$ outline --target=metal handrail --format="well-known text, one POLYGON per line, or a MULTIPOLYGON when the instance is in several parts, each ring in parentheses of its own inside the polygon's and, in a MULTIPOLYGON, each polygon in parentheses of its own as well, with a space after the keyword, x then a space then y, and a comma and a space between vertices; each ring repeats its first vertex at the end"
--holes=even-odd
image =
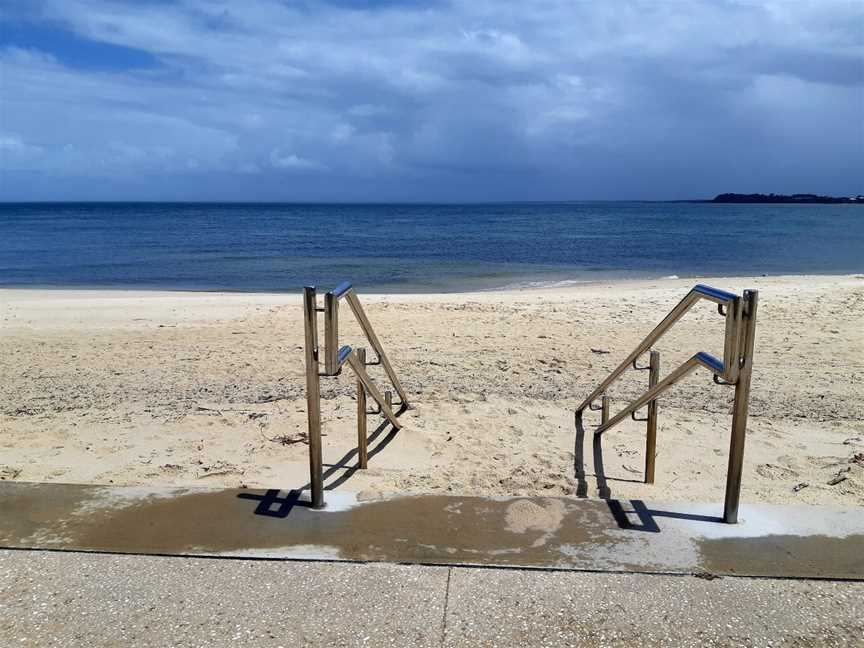
POLYGON ((737 523, 737 517, 747 420, 758 292, 754 290, 744 290, 743 297, 699 283, 686 295, 634 350, 577 408, 576 413, 580 418, 585 409, 596 409, 592 406, 597 397, 602 397, 602 419, 594 434, 601 435, 646 405, 649 406, 648 418, 638 420, 646 421, 648 430, 646 445, 646 483, 653 483, 656 436, 657 397, 701 365, 712 372, 716 383, 735 386, 735 392, 724 520, 730 523, 737 523), (659 339, 698 302, 704 299, 716 303, 720 314, 726 317, 723 362, 706 352, 698 352, 663 378, 659 380, 659 353, 651 348, 659 339), (638 358, 650 349, 651 355, 649 389, 614 416, 609 417, 609 399, 605 392, 628 368, 645 369, 637 365, 638 358))
POLYGON ((726 318, 726 326, 724 344, 724 360, 717 372, 730 383, 736 382, 738 366, 732 359, 737 357, 738 336, 737 331, 741 315, 741 300, 737 295, 701 284, 697 284, 644 339, 624 361, 581 403, 577 410, 581 412, 607 390, 609 386, 647 351, 680 319, 698 302, 703 299, 717 303, 719 308, 726 318))
POLYGON ((618 413, 595 430, 595 435, 600 435, 649 403, 655 401, 657 397, 701 365, 716 374, 721 373, 722 363, 716 358, 707 353, 699 352, 690 358, 618 413))
POLYGON ((403 406, 408 406, 408 398, 390 363, 378 338, 350 282, 342 282, 333 290, 326 293, 324 310, 325 316, 325 373, 329 376, 337 375, 343 365, 338 360, 339 347, 338 342, 338 327, 339 303, 342 298, 346 299, 365 336, 374 350, 378 357, 378 361, 369 364, 381 364, 396 391, 399 395, 403 406))
POLYGON ((350 282, 343 282, 333 290, 325 294, 325 308, 318 308, 316 289, 312 286, 304 287, 305 364, 306 368, 308 432, 309 448, 311 501, 313 508, 324 507, 323 486, 323 468, 321 435, 320 376, 337 376, 346 363, 351 367, 357 379, 358 441, 359 468, 367 468, 366 396, 367 392, 378 405, 378 412, 397 429, 402 428, 393 409, 390 391, 382 393, 369 377, 365 366, 381 364, 401 399, 400 410, 408 409, 408 399, 350 282), (377 354, 378 361, 366 362, 365 348, 338 347, 338 305, 343 296, 347 300, 364 334, 377 354), (317 312, 325 313, 325 371, 320 373, 317 312))

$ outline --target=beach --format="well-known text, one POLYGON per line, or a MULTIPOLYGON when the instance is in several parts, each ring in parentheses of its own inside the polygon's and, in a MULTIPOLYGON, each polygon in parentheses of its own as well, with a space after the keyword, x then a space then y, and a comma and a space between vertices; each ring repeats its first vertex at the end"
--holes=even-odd
MULTIPOLYGON (((339 378, 321 378, 326 485, 371 496, 387 491, 493 495, 603 496, 668 501, 723 502, 733 387, 714 385, 708 372, 700 369, 660 398, 656 484, 643 484, 645 424, 628 420, 604 435, 599 453, 591 443, 600 412, 588 412, 578 426, 574 409, 697 282, 736 292, 752 287, 760 291, 752 392, 741 501, 864 506, 864 275, 822 275, 609 281, 530 289, 463 293, 382 295, 357 291, 393 365, 410 396, 412 409, 402 415, 403 429, 394 433, 379 416, 369 415, 370 455, 368 470, 356 470, 355 380, 347 369, 339 378)), ((2 289, 0 299, 0 479, 105 484, 303 488, 308 482, 302 310, 300 294, 212 293, 106 290, 2 289)), ((697 306, 660 343, 661 376, 700 350, 722 356, 723 320, 711 304, 697 306)), ((630 371, 611 393, 613 413, 644 390, 648 373, 630 371)), ((346 308, 340 343, 368 347, 346 308)), ((381 367, 369 367, 373 379, 383 386, 381 367)))

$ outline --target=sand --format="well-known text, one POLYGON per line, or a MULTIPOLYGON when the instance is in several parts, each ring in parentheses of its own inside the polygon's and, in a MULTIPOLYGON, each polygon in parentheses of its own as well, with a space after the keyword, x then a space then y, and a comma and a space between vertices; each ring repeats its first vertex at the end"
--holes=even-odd
MULTIPOLYGON (((598 454, 590 441, 600 413, 588 412, 582 426, 575 426, 574 408, 696 282, 690 278, 595 283, 558 288, 450 294, 360 295, 415 408, 403 415, 404 429, 395 433, 376 416, 369 416, 370 469, 356 470, 355 384, 348 370, 338 379, 323 379, 324 454, 329 487, 367 493, 405 491, 500 495, 581 495, 706 502, 723 501, 733 388, 714 385, 704 369, 694 373, 660 400, 656 485, 643 485, 645 424, 628 421, 605 435, 598 454)), ((308 484, 301 301, 299 295, 47 290, 0 290, 0 479, 65 482, 298 488, 308 484)), ((760 289, 760 305, 742 496, 743 501, 864 506, 864 275, 699 279, 726 290, 760 289)), ((664 373, 700 349, 721 355, 723 320, 707 302, 690 313, 659 345, 664 373)), ((647 372, 630 372, 612 393, 613 412, 643 389, 647 372)), ((361 347, 360 333, 345 309, 342 342, 361 347)), ((380 367, 370 367, 374 379, 384 380, 380 367)))

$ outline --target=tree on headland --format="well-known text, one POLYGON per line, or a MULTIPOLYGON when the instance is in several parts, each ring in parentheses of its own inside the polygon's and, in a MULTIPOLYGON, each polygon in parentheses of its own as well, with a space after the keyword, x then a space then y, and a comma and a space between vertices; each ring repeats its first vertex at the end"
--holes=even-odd
POLYGON ((711 202, 720 203, 785 203, 808 204, 864 204, 864 196, 860 195, 853 197, 836 197, 811 194, 797 194, 787 195, 770 193, 766 194, 756 193, 750 194, 724 193, 716 196, 711 202))

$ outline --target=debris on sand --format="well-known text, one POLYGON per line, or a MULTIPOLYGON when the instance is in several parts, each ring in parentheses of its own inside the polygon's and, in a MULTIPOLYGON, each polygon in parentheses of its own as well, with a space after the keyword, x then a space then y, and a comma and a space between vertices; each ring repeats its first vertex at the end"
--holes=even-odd
POLYGON ((299 432, 295 433, 289 433, 268 437, 262 434, 262 436, 266 441, 276 443, 283 445, 291 445, 308 442, 308 436, 306 432, 299 432))
POLYGON ((836 475, 832 479, 828 481, 828 485, 833 486, 839 484, 847 479, 847 473, 851 470, 851 466, 838 471, 836 475))
POLYGON ((222 461, 218 461, 211 465, 201 465, 196 478, 201 479, 219 475, 236 474, 242 475, 245 471, 230 463, 222 461))

